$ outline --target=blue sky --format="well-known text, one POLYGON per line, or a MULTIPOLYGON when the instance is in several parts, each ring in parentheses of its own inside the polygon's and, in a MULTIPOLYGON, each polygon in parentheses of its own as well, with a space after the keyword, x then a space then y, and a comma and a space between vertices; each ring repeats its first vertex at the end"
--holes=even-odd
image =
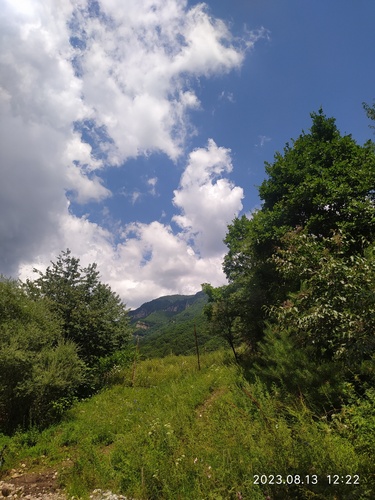
POLYGON ((131 308, 159 296, 174 293, 195 293, 204 281, 219 285, 226 282, 220 266, 226 249, 222 242, 227 226, 236 215, 248 214, 261 205, 256 189, 265 177, 264 161, 272 162, 275 152, 310 126, 310 113, 322 107, 326 114, 335 117, 341 133, 351 133, 360 144, 374 137, 361 102, 372 103, 375 97, 374 40, 375 3, 371 0, 348 1, 298 0, 217 0, 199 4, 182 0, 67 0, 63 2, 27 0, 18 3, 0 0, 0 136, 2 152, 0 198, 0 273, 29 278, 33 266, 43 269, 67 246, 85 264, 96 261, 102 276, 131 308))

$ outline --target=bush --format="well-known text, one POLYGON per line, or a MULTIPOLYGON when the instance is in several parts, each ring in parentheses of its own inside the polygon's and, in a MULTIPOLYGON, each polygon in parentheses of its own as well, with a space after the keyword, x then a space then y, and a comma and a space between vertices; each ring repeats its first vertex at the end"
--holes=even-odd
POLYGON ((2 279, 0 283, 0 430, 9 432, 18 426, 44 425, 56 416, 56 405, 60 398, 71 401, 77 388, 84 378, 84 366, 78 357, 76 345, 72 342, 63 339, 59 320, 52 314, 43 300, 35 301, 28 297, 16 282, 2 279))
POLYGON ((334 363, 320 359, 313 345, 302 348, 288 329, 280 330, 276 327, 269 326, 266 331, 264 341, 260 344, 258 357, 253 367, 253 373, 267 383, 270 388, 274 384, 281 390, 280 397, 285 401, 292 401, 296 398, 302 398, 319 413, 331 413, 339 408, 345 395, 345 385, 342 373, 342 366, 339 362, 334 363))

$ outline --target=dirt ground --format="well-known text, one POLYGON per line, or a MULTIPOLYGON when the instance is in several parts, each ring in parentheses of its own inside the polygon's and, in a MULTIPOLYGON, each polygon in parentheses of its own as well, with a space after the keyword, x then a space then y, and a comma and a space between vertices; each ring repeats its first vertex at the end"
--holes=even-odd
MULTIPOLYGON (((69 500, 67 496, 62 490, 58 488, 58 480, 57 482, 58 473, 52 469, 38 473, 34 473, 28 472, 23 469, 17 470, 14 469, 5 477, 0 480, 0 500, 4 498, 11 499, 46 500, 69 500)), ((90 495, 90 500, 137 500, 122 495, 118 495, 108 491, 98 489, 93 491, 90 495)), ((72 496, 70 500, 75 499, 72 496)))
POLYGON ((30 473, 26 472, 22 470, 12 470, 9 475, 0 481, 0 498, 21 498, 45 500, 65 500, 66 498, 65 494, 58 488, 57 477, 57 472, 53 470, 45 471, 41 473, 30 473))

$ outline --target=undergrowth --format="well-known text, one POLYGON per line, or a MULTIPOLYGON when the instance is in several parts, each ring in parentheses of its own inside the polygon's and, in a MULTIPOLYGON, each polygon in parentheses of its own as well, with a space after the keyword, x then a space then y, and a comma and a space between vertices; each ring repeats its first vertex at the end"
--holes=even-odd
POLYGON ((8 469, 23 461, 36 470, 51 467, 58 469, 61 484, 72 497, 87 498, 94 488, 110 490, 138 500, 155 499, 236 499, 263 500, 268 497, 272 499, 367 499, 374 498, 374 449, 367 445, 362 432, 373 436, 375 425, 373 392, 369 393, 368 401, 348 406, 330 422, 316 417, 301 399, 287 405, 278 398, 277 391, 267 390, 261 382, 249 383, 238 366, 232 362, 229 353, 220 351, 202 356, 200 372, 194 356, 146 360, 117 374, 118 384, 85 401, 78 403, 67 413, 63 422, 40 433, 35 430, 15 434, 11 439, 0 435, 0 445, 7 443, 6 465, 8 469), (346 484, 348 475, 359 475, 359 484, 346 484), (329 484, 327 475, 331 475, 331 482, 336 482, 334 476, 339 475, 339 484, 329 484))

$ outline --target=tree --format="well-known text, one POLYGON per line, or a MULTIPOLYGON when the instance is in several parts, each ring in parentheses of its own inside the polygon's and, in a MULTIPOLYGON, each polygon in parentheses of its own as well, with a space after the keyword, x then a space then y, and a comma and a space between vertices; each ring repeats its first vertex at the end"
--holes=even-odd
POLYGON ((272 257, 281 277, 296 283, 298 291, 289 293, 286 300, 270 308, 264 342, 259 343, 260 359, 257 368, 257 374, 286 388, 288 392, 308 394, 313 403, 326 403, 335 401, 337 406, 345 395, 345 384, 352 383, 360 390, 374 384, 375 380, 374 362, 375 340, 375 264, 374 245, 368 247, 364 256, 357 254, 347 255, 346 248, 349 244, 344 236, 338 233, 318 241, 316 237, 294 230, 283 237, 282 245, 272 257))
MULTIPOLYGON (((375 121, 375 101, 371 107, 368 103, 363 102, 363 107, 366 112, 368 118, 375 121)), ((374 128, 375 127, 374 125, 370 125, 370 127, 374 128)))
POLYGON ((326 118, 321 109, 318 114, 312 114, 313 124, 309 134, 303 134, 293 143, 293 147, 287 145, 283 156, 277 153, 274 164, 266 164, 267 179, 263 182, 259 190, 260 196, 263 201, 262 212, 272 212, 272 223, 278 227, 292 229, 299 226, 318 237, 327 237, 335 230, 342 230, 356 241, 363 236, 370 242, 374 237, 375 190, 375 159, 374 144, 370 141, 363 146, 359 146, 350 135, 341 136, 333 118, 326 118), (358 224, 360 218, 365 218, 362 224, 358 224))
POLYGON ((272 164, 266 163, 267 178, 258 189, 263 202, 261 209, 254 212, 250 218, 235 219, 229 227, 225 242, 229 249, 224 261, 224 268, 229 282, 237 285, 236 290, 237 297, 247 297, 247 305, 238 304, 238 312, 243 324, 248 326, 243 332, 243 336, 249 336, 255 344, 263 335, 265 312, 267 308, 285 299, 288 293, 296 290, 297 283, 280 275, 272 256, 280 245, 282 237, 289 231, 297 229, 320 240, 329 237, 336 231, 346 236, 346 255, 358 253, 362 256, 366 248, 375 239, 375 155, 374 144, 370 141, 363 146, 357 145, 350 135, 342 136, 336 127, 334 118, 327 118, 321 111, 312 114, 312 125, 309 133, 302 133, 299 138, 286 146, 283 154, 277 153, 272 164))
POLYGON ((271 314, 278 328, 292 329, 300 345, 315 345, 317 359, 325 359, 329 361, 343 360, 353 371, 359 373, 359 366, 364 362, 371 359, 375 349, 375 270, 374 245, 369 246, 364 256, 357 254, 347 255, 346 247, 350 245, 345 236, 337 234, 319 241, 312 236, 290 231, 282 240, 283 246, 272 256, 280 275, 298 282, 298 291, 290 293, 286 301, 271 308, 271 314))
POLYGON ((96 264, 91 264, 86 268, 82 268, 78 259, 72 256, 69 249, 59 255, 56 262, 52 262, 45 272, 34 270, 40 277, 34 281, 27 280, 26 288, 31 296, 42 297, 48 301, 51 308, 61 319, 65 338, 73 341, 77 344, 81 358, 90 366, 94 366, 99 358, 108 356, 128 345, 131 333, 126 306, 122 302, 119 296, 113 292, 109 286, 100 282, 96 264))
POLYGON ((219 335, 224 338, 232 350, 236 361, 238 361, 238 355, 236 351, 236 345, 238 342, 238 331, 237 324, 238 314, 237 314, 235 301, 233 298, 233 286, 224 286, 216 288, 207 283, 202 284, 202 290, 208 295, 208 303, 204 308, 204 313, 211 323, 212 330, 219 335))
POLYGON ((11 431, 19 425, 45 425, 57 416, 56 407, 64 408, 70 404, 84 378, 84 364, 78 357, 76 344, 63 338, 60 320, 54 315, 43 300, 36 301, 27 296, 24 290, 17 282, 1 279, 0 284, 0 430, 11 431))

